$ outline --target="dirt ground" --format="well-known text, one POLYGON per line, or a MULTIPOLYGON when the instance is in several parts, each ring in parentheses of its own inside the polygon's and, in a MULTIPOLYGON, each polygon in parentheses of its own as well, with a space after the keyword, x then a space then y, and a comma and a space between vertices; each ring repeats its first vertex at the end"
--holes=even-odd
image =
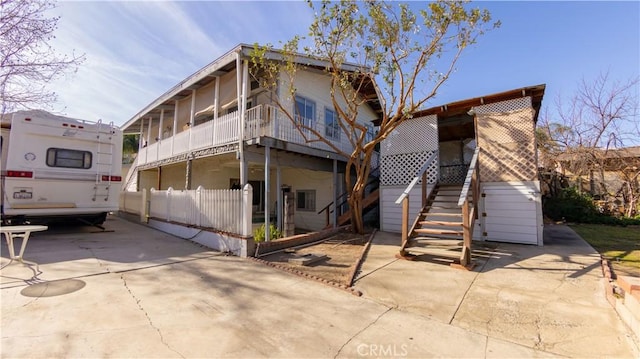
POLYGON ((324 241, 318 244, 288 249, 272 254, 261 257, 260 259, 276 264, 283 267, 297 270, 304 273, 345 285, 350 286, 355 267, 357 266, 363 253, 365 246, 369 239, 370 233, 364 235, 360 235, 344 232, 329 237, 324 241), (289 263, 290 259, 309 254, 322 255, 326 255, 327 258, 306 266, 297 264, 289 263))

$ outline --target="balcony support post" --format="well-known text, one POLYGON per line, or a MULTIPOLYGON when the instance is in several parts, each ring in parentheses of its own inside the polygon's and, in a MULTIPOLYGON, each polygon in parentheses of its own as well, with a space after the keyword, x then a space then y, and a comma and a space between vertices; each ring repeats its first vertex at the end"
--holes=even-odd
MULTIPOLYGON (((338 196, 337 192, 338 188, 338 182, 337 163, 337 159, 333 159, 333 197, 332 199, 334 207, 333 216, 333 228, 337 228, 338 209, 337 196, 338 196)), ((330 209, 327 210, 330 211, 330 209)))
POLYGON ((265 150, 264 175, 264 183, 265 188, 264 193, 264 214, 265 236, 265 241, 270 241, 270 205, 269 207, 270 201, 270 147, 266 145, 265 150))
POLYGON ((173 121, 172 134, 171 155, 173 155, 174 151, 175 137, 177 133, 178 114, 179 106, 179 101, 175 99, 174 112, 173 121))
POLYGON ((282 188, 281 177, 281 169, 279 163, 277 163, 276 170, 276 189, 277 193, 276 206, 277 206, 276 211, 276 219, 277 225, 278 230, 282 231, 282 191, 281 186, 282 188))
POLYGON ((151 131, 153 119, 150 115, 149 120, 147 134, 146 144, 148 147, 151 143, 151 131))
POLYGON ((242 186, 248 183, 247 174, 247 168, 244 153, 244 130, 246 106, 246 100, 247 76, 243 76, 248 72, 248 61, 244 60, 244 65, 239 52, 236 55, 237 90, 238 111, 239 115, 238 128, 238 157, 240 164, 240 181, 242 186))
POLYGON ((215 79, 214 96, 214 103, 213 101, 214 111, 213 118, 215 121, 218 117, 219 97, 220 77, 216 75, 215 79))
POLYGON ((139 138, 138 136, 139 144, 138 142, 139 148, 139 153, 143 147, 143 134, 144 122, 144 118, 140 118, 140 123, 139 138))

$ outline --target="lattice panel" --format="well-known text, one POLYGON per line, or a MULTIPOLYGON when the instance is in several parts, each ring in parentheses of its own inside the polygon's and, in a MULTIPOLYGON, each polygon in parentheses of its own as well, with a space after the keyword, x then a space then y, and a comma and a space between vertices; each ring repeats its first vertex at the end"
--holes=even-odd
POLYGON ((499 113, 477 115, 477 125, 479 136, 478 141, 480 145, 487 142, 505 143, 514 142, 530 142, 534 140, 535 128, 533 121, 534 110, 531 108, 513 111, 508 113, 499 113))
MULTIPOLYGON (((438 151, 427 151, 423 152, 400 154, 383 156, 381 160, 380 175, 380 181, 381 185, 408 185, 432 154, 438 151)), ((438 160, 437 156, 427 170, 427 182, 431 184, 436 183, 438 176, 438 160)))
POLYGON ((523 98, 484 106, 483 113, 477 113, 478 143, 481 150, 479 159, 480 167, 480 177, 483 182, 518 181, 536 180, 537 171, 537 161, 535 151, 535 126, 533 121, 534 111, 530 106, 530 98, 523 98), (500 105, 493 108, 491 113, 485 112, 491 105, 500 105), (525 104, 530 107, 522 108, 525 104))
POLYGON ((462 164, 463 165, 458 165, 440 166, 440 174, 439 179, 440 183, 445 184, 463 184, 466 178, 467 172, 470 166, 462 164))
POLYGON ((504 113, 523 109, 527 109, 532 108, 532 102, 531 97, 524 97, 520 98, 484 105, 474 107, 476 114, 504 113))
POLYGON ((381 156, 415 153, 427 151, 433 151, 438 149, 438 140, 437 115, 431 115, 405 121, 396 128, 381 144, 381 156))
POLYGON ((481 165, 480 168, 480 177, 483 182, 522 181, 529 181, 536 180, 537 173, 534 144, 511 143, 509 144, 500 144, 497 146, 481 147, 480 156, 481 165))

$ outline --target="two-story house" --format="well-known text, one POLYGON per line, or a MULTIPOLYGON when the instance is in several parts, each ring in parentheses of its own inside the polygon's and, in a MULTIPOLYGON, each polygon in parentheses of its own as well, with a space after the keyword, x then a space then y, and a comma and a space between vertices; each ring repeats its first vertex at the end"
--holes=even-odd
MULTIPOLYGON (((321 141, 307 141, 314 137, 304 132, 276 104, 276 100, 299 121, 321 133, 337 147, 349 154, 352 150, 348 136, 360 135, 345 133, 338 124, 338 118, 330 96, 330 76, 325 72, 326 63, 303 56, 296 58, 299 68, 294 79, 295 94, 291 96, 286 93, 290 77, 282 75, 278 80, 279 86, 276 93, 262 88, 249 70, 254 46, 241 44, 185 79, 145 107, 122 126, 124 134, 139 134, 140 148, 135 162, 131 167, 124 189, 128 191, 154 190, 238 189, 249 183, 252 187, 252 221, 254 225, 267 222, 281 227, 283 219, 283 192, 295 194, 295 226, 302 229, 317 230, 326 227, 326 215, 318 212, 339 197, 344 191, 344 171, 346 158, 321 141)), ((369 100, 359 111, 360 120, 372 134, 374 130, 372 121, 378 119, 381 108, 375 92, 372 87, 364 94, 369 100)), ((282 55, 278 50, 266 51, 265 57, 273 61, 281 61, 282 55)), ((355 65, 345 64, 343 70, 358 69, 355 65)), ((331 222, 335 224, 337 212, 333 211, 331 222)))

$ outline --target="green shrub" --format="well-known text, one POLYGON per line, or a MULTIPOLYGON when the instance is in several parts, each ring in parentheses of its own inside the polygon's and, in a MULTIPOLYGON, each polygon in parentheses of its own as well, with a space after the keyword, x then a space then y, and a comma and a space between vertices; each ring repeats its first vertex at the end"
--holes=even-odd
POLYGON ((544 205, 544 213, 550 218, 554 220, 564 220, 572 222, 583 222, 599 214, 596 207, 593 202, 592 198, 587 194, 579 193, 576 187, 570 187, 562 190, 558 197, 546 199, 544 205))
POLYGON ((553 220, 559 221, 561 220, 578 223, 585 223, 628 226, 629 225, 640 225, 640 219, 627 217, 619 218, 600 212, 594 203, 592 198, 589 194, 583 193, 579 193, 576 187, 570 187, 562 190, 558 197, 545 199, 543 208, 545 215, 553 220))
MULTIPOLYGON (((264 224, 254 230, 254 241, 257 242, 263 242, 265 239, 265 226, 264 224)), ((270 234, 270 239, 274 239, 281 238, 282 236, 281 232, 279 231, 275 225, 271 224, 270 224, 269 228, 270 234)))

